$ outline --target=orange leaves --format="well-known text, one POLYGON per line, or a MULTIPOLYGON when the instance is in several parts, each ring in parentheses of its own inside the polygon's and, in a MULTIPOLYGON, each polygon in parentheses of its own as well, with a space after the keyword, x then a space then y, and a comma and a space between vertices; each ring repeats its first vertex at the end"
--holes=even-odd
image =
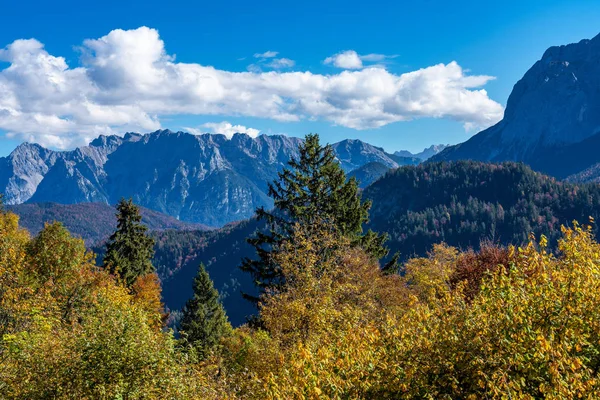
POLYGON ((236 329, 219 347, 221 352, 200 363, 178 351, 172 336, 160 330, 160 285, 155 274, 140 276, 129 290, 104 271, 95 270, 77 241, 55 227, 31 242, 12 216, 0 218, 0 317, 4 321, 0 351, 0 377, 8 398, 206 398, 289 399, 516 398, 596 398, 600 397, 600 246, 593 240, 591 230, 576 225, 563 229, 559 255, 547 252, 543 238, 520 248, 484 247, 479 253, 458 251, 446 245, 436 245, 428 257, 407 261, 404 276, 385 276, 373 259, 325 226, 297 227, 291 239, 274 254, 287 283, 280 290, 268 292, 262 299, 261 320, 264 330, 246 326, 236 329))
POLYGON ((164 308, 161 299, 161 288, 160 281, 156 272, 138 277, 132 286, 131 290, 133 297, 133 301, 150 316, 153 324, 157 329, 161 327, 164 308))
MULTIPOLYGON (((244 385, 241 393, 252 393, 251 398, 327 399, 332 398, 361 398, 372 389, 377 380, 372 378, 379 373, 384 339, 380 326, 394 318, 390 311, 403 309, 408 300, 397 276, 385 276, 374 261, 362 251, 351 247, 349 241, 323 226, 313 226, 309 230, 297 225, 291 240, 285 243, 276 257, 285 277, 286 284, 282 290, 268 294, 262 299, 261 318, 271 340, 261 343, 269 348, 259 348, 255 358, 271 360, 271 354, 278 355, 278 362, 260 362, 252 357, 247 366, 253 378, 246 382, 266 382, 265 386, 244 385)), ((249 331, 252 338, 256 337, 259 332, 249 331)))

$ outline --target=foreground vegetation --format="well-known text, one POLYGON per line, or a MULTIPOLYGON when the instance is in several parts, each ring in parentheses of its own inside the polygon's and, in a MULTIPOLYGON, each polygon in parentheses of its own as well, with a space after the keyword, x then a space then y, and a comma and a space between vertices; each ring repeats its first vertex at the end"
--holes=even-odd
POLYGON ((0 217, 0 313, 2 333, 0 352, 0 392, 3 398, 141 399, 146 398, 471 398, 556 398, 595 397, 599 395, 600 339, 600 246, 594 241, 588 228, 565 229, 558 256, 547 252, 545 237, 522 248, 486 248, 478 253, 465 252, 443 245, 435 246, 429 257, 412 259, 404 265, 405 276, 383 274, 374 260, 324 223, 310 228, 298 226, 276 256, 288 284, 283 289, 264 294, 260 312, 263 328, 243 327, 225 332, 206 357, 201 357, 163 328, 158 284, 154 274, 140 276, 130 289, 116 277, 94 266, 80 239, 74 239, 58 224, 49 225, 33 240, 17 224, 17 216, 4 212, 0 217))

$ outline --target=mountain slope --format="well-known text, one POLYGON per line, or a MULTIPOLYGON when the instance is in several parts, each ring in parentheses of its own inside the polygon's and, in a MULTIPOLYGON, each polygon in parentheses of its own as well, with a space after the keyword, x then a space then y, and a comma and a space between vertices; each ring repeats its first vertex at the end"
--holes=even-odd
POLYGON ((591 183, 600 183, 600 163, 596 163, 582 171, 575 174, 571 175, 566 178, 566 181, 577 183, 582 183, 586 182, 591 183))
POLYGON ((600 154, 595 150, 600 142, 600 66, 600 35, 590 40, 583 40, 578 43, 549 48, 538 62, 534 64, 514 87, 508 101, 503 120, 497 124, 479 133, 464 143, 446 149, 436 156, 432 157, 431 161, 468 159, 497 162, 502 161, 523 161, 537 170, 562 178, 581 171, 600 160, 600 154))
POLYGON ((352 171, 348 174, 348 177, 355 177, 357 180, 361 189, 368 186, 381 177, 387 172, 391 170, 391 168, 389 168, 383 164, 378 162, 371 162, 356 169, 352 171))
MULTIPOLYGON (((279 135, 252 138, 244 134, 235 134, 230 140, 222 135, 204 134, 200 135, 162 130, 143 135, 128 133, 122 138, 115 136, 102 136, 85 146, 72 151, 56 152, 34 144, 22 144, 7 157, 0 158, 0 192, 4 192, 6 204, 18 204, 26 202, 53 202, 65 204, 88 202, 116 203, 121 197, 131 197, 137 204, 172 216, 178 219, 213 226, 221 226, 227 223, 252 217, 257 207, 271 208, 273 202, 267 195, 268 185, 285 166, 291 157, 296 157, 301 139, 279 135)), ((347 140, 333 145, 343 169, 348 172, 371 162, 378 162, 389 168, 418 163, 419 159, 400 157, 386 153, 382 149, 357 140, 347 140)))
POLYGON ((423 255, 435 243, 443 241, 451 245, 462 247, 478 247, 481 240, 490 240, 505 244, 521 244, 528 239, 528 234, 546 235, 552 245, 560 235, 560 226, 570 224, 575 220, 586 224, 590 216, 596 219, 600 216, 600 186, 587 184, 578 185, 559 181, 537 172, 520 163, 491 164, 471 161, 461 161, 450 163, 428 163, 413 167, 406 167, 391 171, 364 191, 363 196, 373 202, 368 227, 374 230, 388 233, 390 237, 389 245, 392 251, 400 251, 404 259, 414 254, 423 255))
MULTIPOLYGON (((20 225, 28 230, 31 234, 35 235, 43 228, 44 224, 56 221, 61 222, 71 233, 84 239, 89 246, 97 242, 105 239, 112 234, 116 228, 116 211, 114 207, 101 203, 83 203, 66 205, 53 203, 31 203, 6 206, 9 210, 20 216, 20 225)), ((181 222, 169 216, 141 207, 142 222, 152 230, 163 230, 167 229, 186 230, 197 230, 204 231, 210 228, 199 224, 181 222)))

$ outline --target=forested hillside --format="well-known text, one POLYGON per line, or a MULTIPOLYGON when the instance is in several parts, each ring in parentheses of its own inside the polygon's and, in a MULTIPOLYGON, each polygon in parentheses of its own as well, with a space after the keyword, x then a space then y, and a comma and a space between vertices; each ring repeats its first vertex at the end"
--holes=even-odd
POLYGON ((366 189, 363 195, 373 202, 368 227, 378 231, 388 233, 390 239, 388 243, 392 251, 400 251, 404 258, 414 255, 424 255, 434 244, 442 241, 454 246, 478 248, 481 241, 490 241, 505 245, 525 243, 530 233, 547 235, 552 247, 560 235, 560 226, 575 221, 587 223, 590 217, 596 218, 600 217, 600 189, 599 185, 577 184, 561 182, 532 170, 524 164, 513 163, 491 164, 469 161, 429 163, 415 167, 403 167, 389 173, 366 189))
POLYGON ((239 267, 243 257, 252 256, 252 247, 245 241, 254 234, 261 226, 264 230, 264 224, 259 223, 255 218, 247 221, 229 225, 219 230, 205 232, 201 231, 177 231, 173 230, 154 232, 152 236, 156 239, 154 264, 162 281, 163 297, 166 304, 171 310, 177 310, 184 306, 186 301, 191 295, 191 288, 189 284, 196 273, 197 267, 200 263, 204 263, 209 274, 220 294, 224 306, 232 323, 236 326, 246 322, 246 317, 257 311, 253 306, 242 298, 241 291, 254 292, 251 276, 242 272, 239 267))

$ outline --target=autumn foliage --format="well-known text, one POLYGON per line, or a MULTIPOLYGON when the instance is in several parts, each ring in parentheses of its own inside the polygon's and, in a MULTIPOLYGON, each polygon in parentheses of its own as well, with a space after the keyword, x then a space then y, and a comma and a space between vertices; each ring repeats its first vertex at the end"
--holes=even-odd
POLYGON ((600 246, 593 241, 590 229, 576 225, 570 229, 564 229, 558 256, 547 252, 545 237, 522 248, 497 249, 487 245, 481 253, 461 252, 445 245, 436 245, 428 257, 413 259, 405 264, 403 277, 382 275, 375 264, 359 251, 350 249, 344 241, 323 231, 308 235, 302 228, 278 257, 290 284, 285 290, 265 296, 261 311, 266 331, 239 330, 229 345, 228 359, 236 361, 230 366, 241 398, 359 398, 370 399, 391 398, 521 398, 595 398, 599 395, 598 370, 600 363, 600 246))
POLYGON ((33 239, 18 226, 18 218, 13 214, 0 212, 0 315, 2 319, 2 335, 0 345, 0 399, 110 399, 173 398, 207 398, 208 388, 201 373, 184 363, 184 357, 176 353, 173 335, 160 329, 160 288, 153 274, 137 281, 132 292, 107 272, 98 268, 92 263, 93 255, 87 252, 82 240, 74 238, 58 223, 48 225, 33 239))

